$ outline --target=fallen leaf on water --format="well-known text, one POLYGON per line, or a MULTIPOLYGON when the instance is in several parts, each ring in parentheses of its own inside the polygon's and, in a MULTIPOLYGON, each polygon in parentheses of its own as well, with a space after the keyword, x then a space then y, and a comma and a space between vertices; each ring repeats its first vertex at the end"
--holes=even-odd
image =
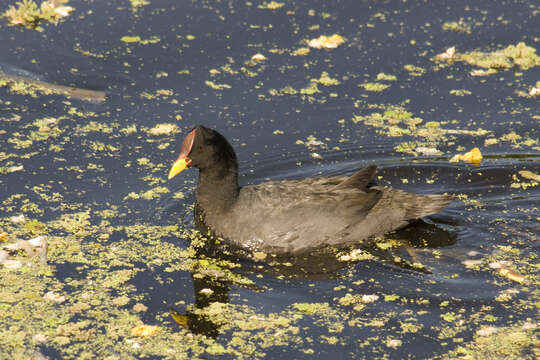
POLYGON ((253 61, 257 62, 261 62, 266 60, 266 58, 263 54, 259 53, 258 53, 254 55, 253 55, 251 59, 253 61))
POLYGON ((466 267, 469 268, 473 268, 477 265, 479 265, 484 261, 481 259, 467 259, 460 262, 466 267))
POLYGON ((518 172, 520 176, 521 176, 526 179, 534 180, 535 181, 540 182, 540 175, 534 173, 530 171, 524 170, 518 172))
POLYGON ((16 216, 12 216, 9 218, 10 222, 14 223, 15 224, 19 224, 24 223, 26 222, 26 218, 25 218, 24 214, 23 214, 16 216))
POLYGON ((11 252, 14 252, 19 250, 23 250, 30 256, 39 256, 42 263, 46 263, 47 257, 47 241, 45 236, 39 236, 35 238, 27 241, 19 239, 14 243, 3 245, 3 248, 11 252))
POLYGON ((493 334, 499 331, 499 328, 491 326, 485 326, 476 331, 476 334, 480 336, 488 336, 493 334))
POLYGON ((177 324, 186 328, 188 327, 188 323, 189 319, 187 315, 184 315, 172 308, 169 309, 170 313, 170 314, 173 319, 177 324))
POLYGON ((13 172, 22 171, 24 170, 24 166, 22 165, 18 165, 20 166, 12 166, 8 168, 8 172, 12 173, 13 172))
POLYGON ((369 294, 371 295, 362 295, 362 297, 361 301, 364 303, 370 303, 374 302, 379 299, 379 296, 374 294, 369 294))
POLYGON ((308 42, 308 46, 318 49, 334 49, 336 48, 343 43, 344 43, 345 39, 341 36, 337 34, 335 34, 331 36, 322 35, 318 38, 313 39, 308 42))
POLYGON ((502 268, 497 269, 497 274, 501 276, 505 277, 510 280, 517 282, 521 284, 525 282, 526 279, 524 275, 522 275, 515 271, 510 269, 502 268))
POLYGON ((522 326, 521 328, 524 330, 533 330, 537 328, 537 324, 529 321, 526 321, 522 326))
POLYGON ((43 297, 43 299, 49 301, 54 302, 59 304, 64 302, 66 300, 65 296, 60 295, 51 291, 48 291, 43 297))
POLYGON ((493 68, 490 68, 486 70, 480 69, 476 69, 471 71, 470 74, 472 76, 487 76, 495 74, 498 72, 497 70, 493 68))
POLYGON ((479 148, 475 147, 470 151, 464 154, 457 154, 450 159, 450 162, 456 162, 463 161, 474 164, 479 164, 483 158, 479 148))
POLYGON ((8 251, 0 250, 0 265, 4 263, 4 261, 8 259, 8 255, 10 255, 6 252, 8 251))
POLYGON ((43 334, 39 333, 37 334, 35 334, 32 338, 35 342, 39 343, 43 343, 47 341, 47 336, 43 334))
POLYGON ((152 128, 148 130, 148 134, 152 136, 170 135, 175 133, 179 131, 179 129, 177 125, 168 123, 161 123, 163 124, 158 124, 152 128))
POLYGON ((267 255, 265 252, 253 252, 253 258, 256 260, 262 260, 266 259, 267 255))
POLYGON ((451 61, 455 53, 455 46, 449 48, 444 52, 435 56, 435 60, 444 61, 451 61))
POLYGON ((199 293, 203 294, 208 296, 213 294, 215 292, 212 289, 208 288, 204 288, 200 290, 199 293))
POLYGON ((503 261, 498 261, 489 263, 488 266, 492 269, 498 269, 510 266, 512 264, 511 262, 506 260, 501 260, 503 261))
POLYGON ((150 336, 154 334, 159 330, 159 326, 149 325, 142 324, 142 325, 135 326, 135 327, 131 329, 131 334, 132 336, 145 337, 150 336))
POLYGON ((20 261, 16 260, 4 260, 3 263, 4 266, 9 269, 18 269, 22 267, 22 263, 20 261))
POLYGON ((441 155, 442 153, 441 151, 435 148, 423 147, 418 147, 414 150, 417 152, 421 154, 422 155, 428 156, 432 156, 441 155))
POLYGON ((402 345, 402 341, 398 339, 388 339, 386 344, 387 346, 395 349, 402 345))
POLYGON ((141 303, 136 303, 133 307, 133 311, 138 312, 143 312, 147 310, 148 308, 148 307, 141 303))

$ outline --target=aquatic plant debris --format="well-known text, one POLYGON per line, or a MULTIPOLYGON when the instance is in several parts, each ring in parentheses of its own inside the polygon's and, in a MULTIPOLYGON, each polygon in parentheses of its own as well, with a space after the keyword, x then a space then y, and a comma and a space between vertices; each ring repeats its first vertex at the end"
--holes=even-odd
POLYGON ((312 39, 308 42, 308 46, 317 49, 324 49, 328 50, 336 48, 345 42, 344 38, 338 34, 334 34, 330 36, 322 35, 320 37, 312 39))
POLYGON ((269 1, 271 2, 266 2, 262 4, 261 4, 257 7, 261 9, 275 10, 279 9, 285 5, 285 3, 281 2, 273 1, 269 1))
POLYGON ((21 76, 8 75, 0 71, 0 87, 7 86, 12 92, 25 95, 29 95, 32 97, 38 97, 37 92, 45 95, 58 94, 74 98, 92 102, 102 102, 106 100, 106 94, 104 91, 92 90, 56 84, 21 76))
POLYGON ((534 180, 535 181, 539 183, 540 183, 540 175, 538 174, 536 174, 530 171, 525 170, 521 170, 520 172, 519 170, 519 175, 526 179, 534 180))
POLYGON ((449 161, 452 163, 461 161, 468 162, 474 164, 479 164, 482 160, 482 155, 479 149, 480 148, 475 147, 468 152, 464 154, 457 154, 452 157, 449 161))
POLYGON ((74 9, 70 6, 67 6, 68 0, 46 0, 41 3, 41 6, 38 7, 37 3, 32 0, 22 0, 21 2, 17 2, 17 7, 12 5, 1 15, 9 20, 9 25, 16 25, 34 29, 39 29, 38 27, 41 21, 47 21, 57 25, 61 19, 70 15, 74 9))
POLYGON ((156 125, 152 128, 148 130, 148 134, 152 136, 172 135, 180 131, 179 127, 175 124, 167 123, 161 123, 163 124, 158 124, 156 125))
POLYGON ((120 38, 121 41, 125 43, 138 43, 144 45, 151 44, 155 44, 161 41, 161 39, 157 36, 152 36, 148 39, 143 39, 139 36, 124 36, 120 38))
POLYGON ((142 325, 135 326, 135 327, 131 329, 131 335, 133 336, 142 337, 146 337, 154 335, 159 329, 159 326, 142 324, 142 325))
POLYGON ((506 70, 515 67, 525 70, 536 66, 540 66, 540 56, 536 54, 536 48, 527 45, 523 42, 520 42, 516 45, 510 45, 503 49, 490 52, 477 51, 473 51, 462 53, 455 52, 455 47, 448 48, 445 52, 434 57, 432 61, 462 62, 479 67, 484 69, 476 69, 471 71, 471 76, 481 76, 492 75, 496 73, 500 70, 506 70))
MULTIPOLYGON (((429 58, 455 45, 455 53, 497 51, 520 41, 537 48, 538 5, 522 0, 511 2, 470 1, 449 11, 445 2, 385 2, 383 6, 345 2, 284 2, 280 9, 258 8, 272 0, 254 2, 117 0, 68 3, 77 9, 54 26, 43 19, 40 33, 1 20, 2 72, 25 79, 9 79, 0 90, 0 359, 231 359, 326 358, 537 359, 539 278, 537 247, 538 181, 521 176, 520 170, 540 174, 538 155, 540 151, 537 67, 485 68, 450 59, 433 63, 429 58), (178 152, 178 136, 200 122, 228 134, 239 154, 242 185, 286 178, 345 175, 371 163, 379 165, 376 183, 423 193, 449 193, 459 195, 447 210, 367 246, 354 245, 296 259, 282 259, 271 253, 248 253, 244 259, 222 241, 216 244, 193 226, 197 171, 191 171, 173 184, 165 181, 168 168, 178 152), (31 79, 96 91, 105 90, 106 101, 90 101, 29 83, 31 79), (489 146, 489 162, 475 168, 464 163, 448 164, 448 159, 478 146, 483 154, 489 146), (44 236, 47 241, 46 262, 22 248, 5 250, 1 247, 44 236), (336 33, 348 39, 336 49, 308 47, 309 40, 336 33), (132 335, 131 329, 144 324, 160 329, 147 337, 132 335), (391 85, 382 92, 370 92, 357 85, 368 83, 391 85), (469 76, 470 71, 498 75, 469 76)), ((7 0, 0 13, 19 0, 7 0)))

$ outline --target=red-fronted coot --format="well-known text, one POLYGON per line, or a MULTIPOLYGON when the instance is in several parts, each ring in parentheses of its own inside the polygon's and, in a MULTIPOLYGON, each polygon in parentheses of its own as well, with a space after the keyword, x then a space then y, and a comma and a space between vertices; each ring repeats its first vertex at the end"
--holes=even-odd
POLYGON ((337 246, 363 242, 370 237, 382 235, 405 226, 415 219, 437 213, 452 201, 454 197, 450 195, 419 195, 388 187, 370 186, 376 172, 376 166, 371 165, 350 176, 337 176, 265 182, 261 184, 239 187, 238 182, 238 164, 234 150, 225 137, 214 130, 198 125, 183 140, 179 156, 169 172, 169 180, 188 167, 199 168, 199 177, 196 192, 196 200, 201 220, 213 233, 247 250, 281 254, 298 254, 326 246, 337 246))

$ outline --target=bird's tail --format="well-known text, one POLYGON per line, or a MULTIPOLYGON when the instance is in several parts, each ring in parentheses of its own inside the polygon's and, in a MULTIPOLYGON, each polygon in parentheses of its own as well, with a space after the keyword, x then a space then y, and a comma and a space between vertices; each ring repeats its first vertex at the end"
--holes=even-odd
POLYGON ((422 217, 431 215, 439 212, 445 207, 451 203, 456 197, 452 195, 422 195, 407 193, 404 200, 406 204, 406 219, 417 219, 422 217))

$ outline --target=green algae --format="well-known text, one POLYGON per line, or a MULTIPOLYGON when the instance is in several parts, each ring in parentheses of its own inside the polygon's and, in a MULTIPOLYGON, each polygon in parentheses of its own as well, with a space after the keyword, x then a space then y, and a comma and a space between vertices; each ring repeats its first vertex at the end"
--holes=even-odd
POLYGON ((340 81, 334 78, 331 78, 327 72, 322 72, 320 78, 318 79, 314 79, 311 81, 315 81, 319 84, 325 86, 335 86, 340 84, 340 81))
POLYGON ((523 70, 526 70, 535 66, 540 66, 540 58, 536 53, 536 49, 530 46, 528 46, 523 42, 521 42, 516 45, 510 45, 503 49, 491 52, 473 51, 455 55, 455 60, 465 62, 471 65, 477 66, 482 68, 499 70, 500 69, 509 69, 515 66, 523 70))
POLYGON ((132 9, 133 12, 137 12, 139 8, 150 4, 150 1, 148 0, 129 0, 131 5, 132 9))
POLYGON ((540 354, 540 339, 536 330, 536 325, 529 322, 522 325, 515 325, 502 328, 497 328, 495 333, 486 336, 480 335, 476 335, 473 341, 439 357, 441 359, 453 359, 457 358, 474 360, 478 359, 510 359, 514 360, 531 358, 537 358, 540 354))
POLYGON ((151 36, 151 37, 147 39, 143 39, 139 36, 124 36, 120 38, 120 42, 121 41, 128 44, 133 43, 138 43, 142 45, 153 44, 159 43, 162 40, 157 36, 151 36))
MULTIPOLYGON (((436 148, 438 144, 442 143, 447 141, 450 135, 458 134, 474 136, 474 137, 490 135, 490 132, 480 128, 475 130, 454 129, 441 126, 441 123, 434 121, 424 122, 422 118, 415 116, 410 112, 401 106, 386 106, 386 110, 382 113, 380 112, 373 112, 367 115, 355 115, 352 119, 353 123, 361 123, 375 128, 379 134, 394 138, 399 137, 408 136, 417 138, 417 141, 410 141, 402 142, 393 148, 398 152, 408 153, 417 156, 419 148, 436 148)), ((385 105, 380 107, 384 109, 385 105)))
POLYGON ((406 64, 405 66, 404 64, 404 69, 412 76, 418 77, 423 75, 426 73, 426 69, 425 69, 421 67, 410 64, 406 64))
POLYGON ((279 9, 285 5, 284 3, 275 1, 269 1, 271 2, 266 2, 258 6, 258 8, 262 9, 275 10, 279 9))
POLYGON ((298 90, 295 89, 291 86, 286 86, 278 90, 274 89, 269 89, 269 94, 274 96, 291 95, 297 95, 297 94, 310 96, 310 97, 316 94, 323 93, 319 88, 319 84, 326 87, 331 86, 336 86, 342 83, 338 79, 330 77, 328 73, 323 71, 319 78, 313 78, 309 80, 309 84, 305 87, 298 90))
MULTIPOLYGON (((326 303, 299 303, 282 309, 262 310, 244 301, 244 297, 233 291, 231 303, 195 310, 203 317, 209 317, 221 326, 216 339, 192 333, 185 329, 170 328, 162 313, 151 317, 151 322, 164 327, 154 338, 136 339, 129 336, 129 329, 142 323, 142 316, 131 309, 136 301, 152 303, 144 287, 137 289, 131 284, 139 273, 152 273, 153 285, 171 282, 166 276, 173 276, 180 271, 190 271, 195 278, 210 278, 243 286, 254 285, 254 281, 236 273, 236 263, 197 256, 192 248, 184 249, 189 242, 204 241, 200 234, 186 232, 179 226, 159 226, 143 223, 135 225, 113 226, 109 222, 125 221, 140 208, 152 208, 168 198, 167 192, 152 191, 164 183, 157 173, 167 166, 153 155, 139 152, 141 142, 129 143, 140 138, 156 147, 166 145, 161 139, 144 139, 151 127, 85 120, 81 117, 75 119, 48 125, 44 119, 7 136, 13 140, 5 143, 12 151, 28 149, 24 156, 46 151, 49 144, 60 152, 66 141, 81 141, 93 164, 65 164, 69 154, 58 154, 59 174, 78 177, 93 184, 95 172, 110 173, 108 162, 121 156, 131 166, 130 171, 140 166, 142 187, 124 189, 119 198, 133 193, 123 211, 110 204, 84 204, 70 197, 67 189, 55 194, 46 184, 10 200, 2 200, 2 211, 23 211, 28 215, 49 212, 48 207, 59 207, 60 214, 55 220, 33 219, 24 226, 16 227, 2 218, 1 228, 16 236, 51 233, 50 265, 37 271, 29 266, 19 271, 1 271, 0 276, 10 278, 0 286, 6 290, 0 300, 0 317, 4 316, 0 355, 7 358, 18 356, 29 359, 33 350, 45 346, 53 348, 66 358, 113 358, 118 353, 123 358, 161 357, 166 358, 204 358, 223 355, 235 358, 257 359, 284 348, 318 356, 317 343, 350 346, 351 339, 344 330, 355 327, 376 329, 368 338, 355 339, 356 355, 368 348, 382 358, 390 356, 386 348, 404 333, 419 331, 418 321, 434 319, 421 316, 439 316, 425 305, 418 313, 410 311, 414 299, 387 294, 389 306, 405 308, 404 315, 395 311, 377 312, 361 302, 361 289, 335 286, 342 292, 326 303), (46 305, 42 297, 51 288, 69 296, 66 304, 46 305), (64 279, 55 271, 63 264, 74 266, 81 277, 64 279), (321 335, 305 334, 314 323, 321 335), (26 289, 11 287, 16 280, 28 284, 26 289), (47 287, 33 289, 34 282, 44 281, 47 287), (91 143, 86 140, 99 134, 99 140, 91 143), (125 144, 115 138, 126 135, 125 144), (114 288, 118 286, 124 288, 119 295, 114 288), (156 176, 148 176, 147 172, 156 172, 156 176), (97 210, 100 205, 108 209, 97 210)), ((446 135, 486 136, 481 130, 453 129, 454 125, 421 112, 414 114, 404 106, 391 111, 385 106, 377 118, 354 118, 359 127, 365 123, 384 136, 400 140, 404 136, 414 136, 417 140, 400 143, 413 154, 419 145, 440 144, 452 139, 446 135)), ((450 342, 445 349, 455 344, 467 347, 466 329, 475 329, 480 321, 490 322, 489 309, 484 309, 468 324, 455 327, 463 318, 446 326, 429 328, 430 337, 450 342)), ((326 66, 334 78, 312 75, 305 94, 300 90, 307 79, 300 80, 297 89, 285 85, 283 95, 298 95, 301 100, 325 94, 324 86, 338 86, 342 74, 326 66), (313 91, 312 83, 316 83, 318 92, 313 91)), ((517 128, 507 130, 499 142, 499 134, 490 134, 490 138, 504 145, 534 147, 534 134, 520 134, 517 128)), ((330 140, 318 133, 300 142, 312 149, 330 147, 330 140)), ((516 268, 534 281, 534 258, 527 258, 529 264, 517 262, 516 268)), ((150 94, 143 100, 156 101, 173 95, 167 90, 150 94)), ((502 295, 499 299, 508 301, 511 293, 502 293, 503 286, 511 282, 502 277, 495 277, 502 295)), ((2 160, 23 162, 23 154, 2 154, 2 160)), ((519 257, 515 251, 502 250, 506 255, 500 258, 509 261, 519 257)), ((529 306, 527 299, 514 304, 516 313, 529 306)), ((235 76, 238 68, 230 67, 229 73, 215 65, 224 74, 235 76)), ((365 282, 379 286, 379 278, 375 276, 365 282)), ((374 255, 363 252, 359 256, 371 261, 374 255)), ((441 297, 424 290, 423 296, 441 297)), ((485 264, 474 271, 487 272, 485 264)), ((79 110, 73 110, 73 114, 88 116, 79 110)), ((40 169, 25 169, 25 171, 38 173, 40 169)), ((245 72, 249 77, 260 72, 245 72)), ((344 121, 339 126, 346 127, 351 125, 344 121)), ((84 198, 85 189, 77 189, 84 198)), ((473 211, 464 211, 469 218, 473 211)), ((261 82, 256 88, 265 89, 261 82)), ((363 286, 358 280, 354 286, 363 286)), ((176 282, 175 287, 185 286, 176 282)), ((534 299, 534 292, 527 297, 534 299)), ((306 62, 306 68, 314 65, 306 62)))
POLYGON ((507 70, 513 68, 518 68, 521 70, 526 70, 536 66, 540 66, 540 56, 536 55, 536 48, 527 45, 523 42, 520 42, 516 45, 509 45, 502 49, 489 52, 481 51, 477 50, 463 53, 454 53, 450 56, 435 56, 432 60, 436 62, 446 62, 450 63, 457 62, 463 62, 481 68, 472 71, 470 75, 477 76, 487 76, 495 74, 502 70, 507 70))
POLYGON ((36 98, 40 95, 54 95, 52 94, 62 95, 92 102, 101 102, 106 100, 106 93, 102 91, 97 91, 61 85, 55 84, 26 77, 5 74, 0 71, 0 87, 9 87, 10 91, 17 94, 30 96, 36 98))
POLYGON ((471 28, 472 28, 471 24, 470 24, 466 22, 462 19, 458 20, 460 21, 452 21, 446 22, 442 25, 442 29, 446 31, 451 31, 469 34, 471 34, 471 28))
POLYGON ((215 90, 219 90, 230 89, 231 87, 230 85, 226 84, 219 84, 215 83, 212 81, 207 80, 205 83, 206 85, 215 90))
POLYGON ((464 89, 452 89, 454 90, 450 90, 450 94, 458 96, 464 96, 471 95, 472 93, 471 91, 464 89))
POLYGON ((65 6, 68 2, 68 0, 43 1, 39 7, 37 3, 32 0, 24 0, 21 2, 16 2, 17 6, 11 6, 1 15, 8 20, 10 25, 16 25, 40 31, 44 31, 38 25, 43 21, 45 21, 57 24, 59 20, 69 15, 73 10, 73 8, 69 6, 65 6))
POLYGON ((377 81, 395 81, 397 80, 397 76, 391 74, 379 73, 376 78, 377 81))
POLYGON ((387 84, 377 83, 367 82, 369 83, 360 84, 359 86, 363 87, 366 91, 379 92, 381 92, 391 86, 387 84))

